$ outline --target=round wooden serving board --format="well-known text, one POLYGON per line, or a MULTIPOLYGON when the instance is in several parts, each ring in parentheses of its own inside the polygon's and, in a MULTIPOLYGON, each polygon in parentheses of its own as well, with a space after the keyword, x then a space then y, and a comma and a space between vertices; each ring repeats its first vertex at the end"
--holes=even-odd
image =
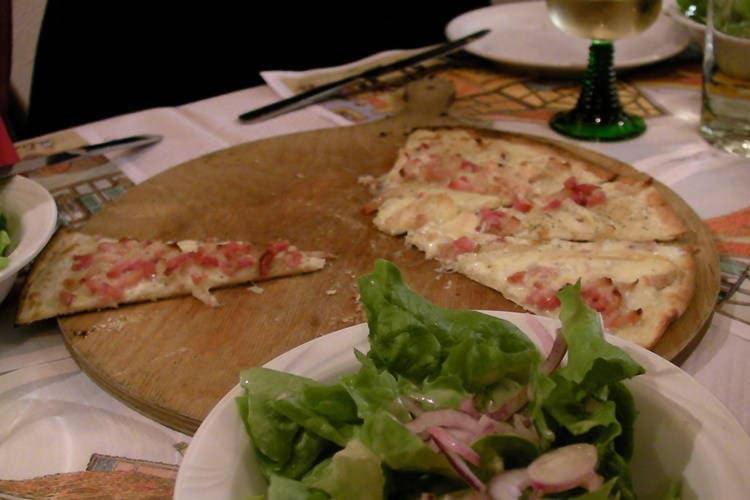
MULTIPOLYGON (((117 309, 66 317, 58 320, 68 347, 82 369, 106 389, 136 409, 170 427, 192 434, 215 403, 237 382, 241 369, 261 364, 310 339, 365 320, 357 301, 356 278, 372 270, 375 258, 384 257, 398 264, 411 288, 446 307, 521 311, 499 293, 456 274, 437 273, 438 262, 426 260, 421 252, 405 247, 403 240, 380 233, 360 208, 371 196, 358 179, 362 175, 377 176, 389 170, 407 134, 417 126, 458 125, 446 113, 453 91, 437 81, 423 81, 410 87, 408 109, 399 116, 371 124, 314 131, 239 145, 182 164, 137 186, 89 221, 83 231, 106 236, 172 240, 214 238, 252 241, 262 244, 275 239, 288 239, 301 249, 324 251, 337 256, 320 272, 261 283, 263 294, 251 293, 244 285, 214 292, 222 305, 213 309, 190 297, 121 307, 117 309)), ((697 248, 697 291, 686 313, 671 326, 654 350, 671 360, 695 339, 713 309, 719 286, 718 257, 709 231, 687 204, 669 190, 660 186, 669 202, 692 229, 686 240, 697 248)), ((642 176, 628 165, 575 146, 554 143, 620 174, 642 176)))

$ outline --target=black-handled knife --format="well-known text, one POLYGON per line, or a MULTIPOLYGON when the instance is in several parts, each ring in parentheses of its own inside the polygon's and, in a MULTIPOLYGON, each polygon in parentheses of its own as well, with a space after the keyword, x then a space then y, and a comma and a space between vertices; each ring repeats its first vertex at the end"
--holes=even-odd
POLYGON ((0 167, 0 179, 19 174, 30 172, 43 167, 60 163, 83 157, 105 154, 120 149, 141 147, 153 144, 162 140, 162 135, 137 135, 113 140, 93 145, 82 146, 61 152, 48 155, 21 160, 10 167, 0 167))
POLYGON ((386 65, 380 65, 351 76, 343 78, 333 82, 319 86, 286 99, 241 114, 238 118, 241 122, 248 123, 267 119, 317 103, 327 100, 336 95, 344 88, 354 84, 362 83, 388 73, 411 66, 420 62, 451 53, 476 40, 488 34, 491 30, 485 29, 440 45, 386 65))

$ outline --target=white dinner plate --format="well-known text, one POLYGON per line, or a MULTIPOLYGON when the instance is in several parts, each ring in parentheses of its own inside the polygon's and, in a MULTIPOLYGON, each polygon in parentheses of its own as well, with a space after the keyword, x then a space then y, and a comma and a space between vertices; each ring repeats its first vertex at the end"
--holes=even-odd
MULTIPOLYGON (((609 335, 607 340, 625 349, 647 372, 626 383, 633 393, 639 413, 635 428, 635 451, 631 466, 635 488, 640 498, 652 498, 673 481, 683 477, 682 499, 744 499, 750 488, 750 474, 746 473, 746 463, 750 453, 750 439, 727 409, 707 390, 679 368, 647 350, 609 335)), ((239 499, 265 491, 266 484, 259 472, 248 438, 234 401, 243 391, 238 385, 227 394, 208 415, 193 438, 178 473, 174 496, 175 500, 239 499)), ((360 324, 314 339, 270 361, 264 366, 326 382, 335 380, 339 375, 356 371, 359 365, 352 352, 355 348, 366 353, 368 349, 366 324, 360 324)), ((492 315, 513 322, 540 347, 540 341, 527 321, 530 315, 519 313, 487 312, 492 315)), ((534 317, 551 329, 557 328, 557 321, 548 318, 534 317)))
MULTIPOLYGON (((482 29, 492 29, 491 33, 467 46, 465 50, 475 55, 521 69, 555 73, 580 73, 586 69, 590 41, 565 33, 554 26, 549 18, 544 1, 532 1, 497 5, 468 12, 457 17, 448 24, 445 31, 448 38, 453 40, 482 29)), ((662 12, 657 21, 642 34, 615 41, 615 68, 620 71, 662 61, 678 54, 688 46, 690 38, 685 30, 662 12)))

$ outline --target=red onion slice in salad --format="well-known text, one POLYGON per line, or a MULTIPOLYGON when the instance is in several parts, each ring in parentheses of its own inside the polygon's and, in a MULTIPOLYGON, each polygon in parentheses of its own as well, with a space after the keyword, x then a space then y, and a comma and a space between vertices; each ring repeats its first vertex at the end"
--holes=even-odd
POLYGON ((495 476, 490 482, 488 488, 489 497, 493 500, 517 500, 521 498, 524 492, 532 483, 530 478, 526 469, 515 469, 505 471, 495 476))
POLYGON ((530 328, 532 329, 541 343, 543 354, 548 355, 552 348, 554 336, 539 320, 529 314, 525 319, 530 328))
POLYGON ((598 459, 597 448, 589 444, 575 444, 559 448, 546 453, 536 459, 527 468, 528 474, 534 488, 545 493, 553 493, 565 491, 588 483, 592 479, 592 475, 596 475, 595 469, 598 459))
POLYGON ((479 466, 482 458, 472 449, 466 444, 457 439, 451 432, 440 427, 431 427, 426 430, 438 444, 441 449, 443 448, 448 449, 470 463, 476 466, 479 466))
POLYGON ((567 351, 567 344, 562 334, 558 332, 551 349, 547 357, 540 367, 540 370, 543 374, 548 375, 554 371, 559 366, 567 351))
POLYGON ((405 424, 406 427, 415 434, 421 434, 430 427, 447 427, 461 429, 473 433, 477 433, 481 430, 477 420, 465 413, 454 409, 442 409, 423 413, 412 421, 405 424))
POLYGON ((442 444, 440 441, 433 438, 433 442, 437 445, 440 450, 446 457, 451 465, 461 478, 473 489, 480 492, 484 492, 487 488, 484 484, 473 472, 460 456, 453 452, 442 444))

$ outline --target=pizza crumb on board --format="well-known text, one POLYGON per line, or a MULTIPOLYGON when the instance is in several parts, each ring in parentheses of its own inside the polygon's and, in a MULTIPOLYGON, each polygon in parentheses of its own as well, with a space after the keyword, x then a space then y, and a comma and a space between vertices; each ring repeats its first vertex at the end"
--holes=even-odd
POLYGON ((255 294, 260 294, 264 293, 264 289, 256 284, 253 284, 246 289, 255 294))

